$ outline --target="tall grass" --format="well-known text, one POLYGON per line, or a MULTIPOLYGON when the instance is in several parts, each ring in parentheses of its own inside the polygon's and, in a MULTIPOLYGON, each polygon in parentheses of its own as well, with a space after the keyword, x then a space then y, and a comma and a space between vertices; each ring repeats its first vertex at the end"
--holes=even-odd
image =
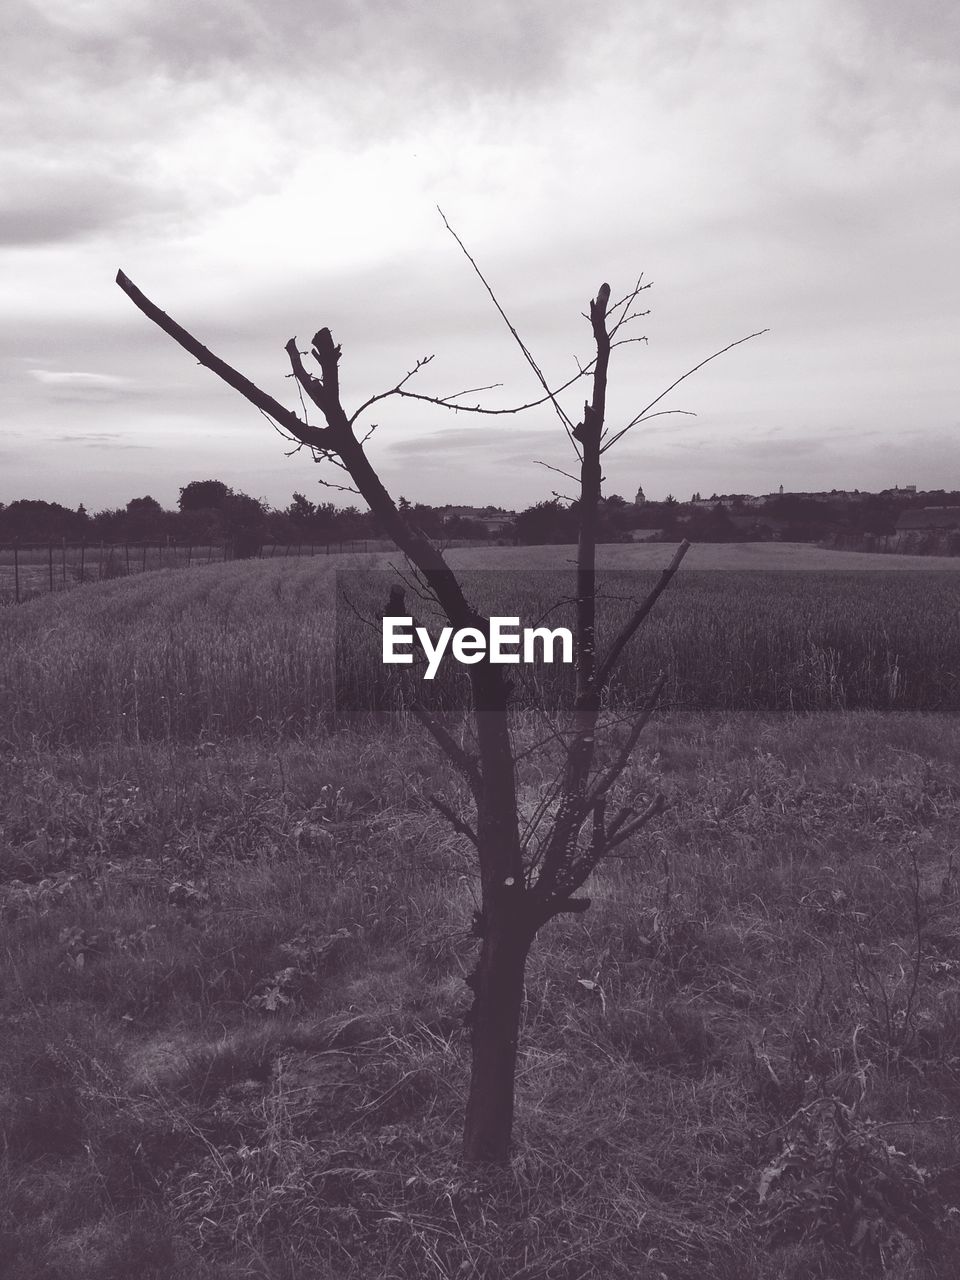
MULTIPOLYGON (((662 671, 668 676, 664 703, 678 709, 739 711, 891 710, 960 711, 960 581, 951 572, 729 572, 687 571, 678 575, 625 655, 610 693, 612 703, 634 701, 662 671)), ((379 631, 365 620, 376 617, 387 597, 391 579, 386 571, 357 571, 339 576, 342 603, 338 610, 336 686, 341 707, 352 709, 389 707, 397 702, 398 673, 419 699, 440 708, 461 709, 466 705, 466 682, 457 664, 448 658, 433 682, 381 661, 379 631)), ((538 570, 491 571, 465 570, 460 574, 469 599, 485 613, 521 617, 521 625, 573 626, 573 574, 538 570)), ((600 574, 599 636, 601 652, 658 575, 615 570, 600 574)), ((573 668, 559 664, 515 669, 519 706, 555 708, 569 698, 573 687, 573 668)), ((435 631, 442 621, 429 602, 408 593, 407 605, 420 623, 435 631)))
POLYGON ((201 571, 177 571, 114 581, 61 597, 49 597, 0 613, 0 710, 7 740, 94 741, 170 740, 207 734, 305 732, 315 727, 331 700, 327 689, 332 621, 331 573, 318 561, 293 561, 285 564, 233 563, 201 571))
MULTIPOLYGON (((495 1280, 826 1280, 953 1280, 960 1272, 960 1186, 956 1174, 960 982, 956 928, 959 722, 944 717, 865 714, 768 719, 740 716, 673 717, 649 728, 642 768, 660 772, 672 807, 621 859, 604 864, 590 882, 591 911, 554 922, 538 936, 527 970, 517 1094, 516 1157, 502 1172, 457 1167, 469 1059, 464 975, 474 963, 472 851, 430 808, 426 797, 458 783, 418 728, 281 743, 223 741, 200 753, 178 743, 0 752, 0 1274, 7 1280, 367 1280, 371 1277, 495 1280), (919 921, 924 964, 913 987, 919 921)), ((524 804, 542 793, 532 768, 520 780, 524 804)))
MULTIPOLYGON (((465 680, 450 662, 431 685, 406 669, 381 664, 378 616, 394 577, 383 570, 341 573, 341 597, 337 598, 332 560, 233 563, 119 580, 0 611, 0 738, 10 743, 173 741, 234 734, 299 735, 353 721, 366 712, 399 712, 409 691, 450 709, 464 705, 465 680)), ((615 702, 633 702, 661 669, 669 677, 664 705, 691 710, 799 711, 852 709, 960 711, 960 580, 954 572, 681 572, 631 647, 610 695, 615 702)), ((467 593, 479 607, 534 623, 561 599, 548 624, 570 625, 572 577, 566 572, 464 570, 467 593)), ((601 644, 655 577, 616 569, 601 576, 601 644)), ((517 670, 517 705, 556 705, 570 688, 570 669, 557 667, 517 670)), ((421 621, 431 623, 428 604, 409 592, 407 602, 421 621)))

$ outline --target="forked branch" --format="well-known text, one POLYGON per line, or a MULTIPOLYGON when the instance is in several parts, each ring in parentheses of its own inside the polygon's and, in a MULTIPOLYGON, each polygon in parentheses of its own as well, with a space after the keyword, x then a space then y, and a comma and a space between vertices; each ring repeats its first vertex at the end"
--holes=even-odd
POLYGON ((332 443, 328 431, 307 424, 206 347, 143 294, 121 270, 117 272, 116 283, 146 316, 197 359, 200 364, 209 369, 299 440, 311 447, 321 450, 329 449, 332 443))

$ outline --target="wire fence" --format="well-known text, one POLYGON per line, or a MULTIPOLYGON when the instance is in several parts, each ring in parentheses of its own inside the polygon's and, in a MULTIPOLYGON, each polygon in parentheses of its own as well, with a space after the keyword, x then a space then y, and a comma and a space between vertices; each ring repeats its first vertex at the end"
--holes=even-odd
MULTIPOLYGON (((224 562, 233 558, 230 543, 181 544, 170 541, 152 541, 116 543, 100 542, 61 542, 0 544, 0 603, 20 603, 28 599, 81 585, 160 569, 181 568, 224 562)), ((254 557, 271 559, 288 557, 321 556, 350 552, 387 551, 393 548, 393 542, 368 539, 315 543, 263 544, 254 557)))
MULTIPOLYGON (((78 586, 160 569, 184 568, 225 562, 236 558, 229 543, 184 544, 168 540, 115 543, 105 542, 61 542, 0 544, 0 605, 17 603, 78 586)), ((352 553, 393 552, 396 548, 392 540, 372 538, 321 542, 264 543, 248 558, 275 559, 338 555, 352 553)), ((489 545, 474 539, 449 539, 437 544, 444 548, 489 545)))

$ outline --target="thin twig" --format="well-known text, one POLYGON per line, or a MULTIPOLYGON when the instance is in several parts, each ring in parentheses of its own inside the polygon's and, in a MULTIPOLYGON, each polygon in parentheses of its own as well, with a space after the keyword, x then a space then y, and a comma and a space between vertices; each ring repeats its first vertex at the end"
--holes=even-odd
POLYGON ((582 456, 579 447, 574 437, 574 423, 560 405, 555 393, 551 391, 544 375, 536 361, 503 309, 492 288, 462 241, 450 224, 439 205, 438 210, 446 228, 458 245, 477 275, 518 346, 554 408, 578 456, 582 456))
POLYGON ((601 449, 601 453, 608 449, 629 430, 643 420, 646 414, 669 393, 694 373, 721 355, 746 342, 769 331, 768 329, 763 329, 735 341, 707 357, 680 376, 653 400, 623 428, 612 437, 601 449))

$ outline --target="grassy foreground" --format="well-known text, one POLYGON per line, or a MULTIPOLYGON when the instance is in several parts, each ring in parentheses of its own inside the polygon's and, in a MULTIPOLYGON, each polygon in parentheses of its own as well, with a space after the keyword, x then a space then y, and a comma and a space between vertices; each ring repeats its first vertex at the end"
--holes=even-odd
MULTIPOLYGON (((399 1277, 668 1280, 952 1276, 959 1274, 960 928, 957 923, 960 723, 943 717, 860 713, 789 718, 696 717, 650 726, 634 779, 660 775, 674 803, 657 827, 594 880, 592 911, 544 930, 528 966, 514 1161, 489 1175, 457 1167, 458 1133, 468 1064, 462 975, 471 962, 472 867, 467 852, 428 808, 427 795, 456 787, 417 730, 284 739, 10 745, 0 759, 0 1129, 0 1272, 6 1280, 399 1277)), ((524 803, 535 805, 543 781, 531 770, 523 780, 524 803)))

